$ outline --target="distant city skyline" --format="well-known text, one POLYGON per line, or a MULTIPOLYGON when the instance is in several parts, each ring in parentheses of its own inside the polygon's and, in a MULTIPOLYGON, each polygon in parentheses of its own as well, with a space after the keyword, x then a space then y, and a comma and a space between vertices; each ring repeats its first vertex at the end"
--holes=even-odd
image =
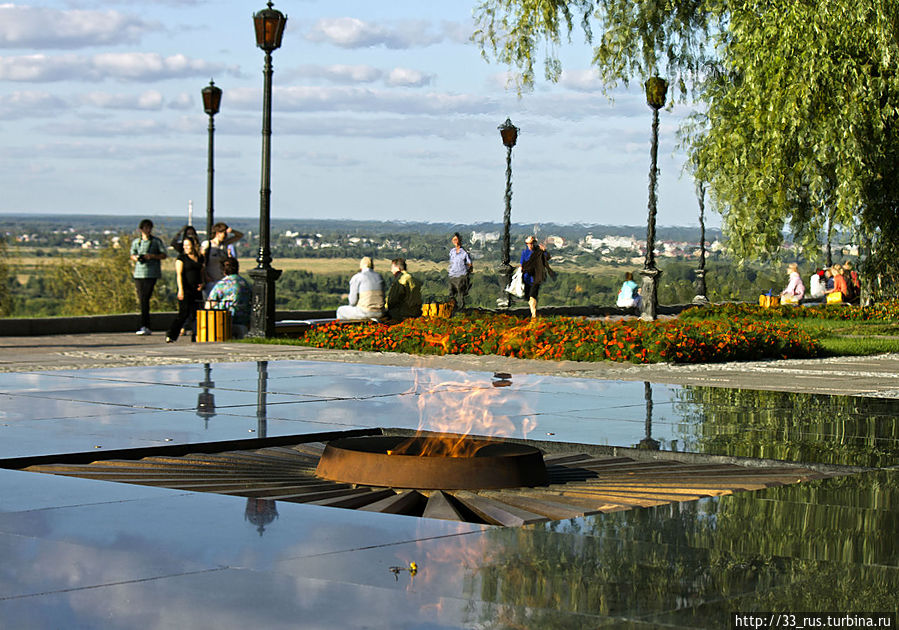
MULTIPOLYGON (((543 82, 520 99, 507 85, 507 68, 485 62, 472 42, 472 3, 437 1, 292 0, 274 4, 290 18, 282 47, 274 53, 272 219, 320 218, 474 223, 502 220, 506 154, 496 127, 508 117, 522 130, 513 155, 513 222, 642 225, 646 220, 651 115, 638 84, 616 90, 610 104, 590 66, 591 49, 577 38, 561 50, 566 70, 557 86, 543 82)), ((266 5, 198 0, 45 1, 38 4, 0 4, 0 128, 3 138, 0 213, 140 215, 185 215, 192 199, 195 221, 205 215, 207 118, 199 94, 212 77, 225 93, 216 125, 215 206, 217 218, 253 217, 258 215, 263 52, 255 47, 251 17, 266 5)), ((679 105, 661 113, 659 225, 698 225, 698 202, 690 176, 681 176, 684 154, 675 152, 676 130, 689 108, 679 105)), ((720 226, 719 216, 706 216, 710 226, 720 226)))

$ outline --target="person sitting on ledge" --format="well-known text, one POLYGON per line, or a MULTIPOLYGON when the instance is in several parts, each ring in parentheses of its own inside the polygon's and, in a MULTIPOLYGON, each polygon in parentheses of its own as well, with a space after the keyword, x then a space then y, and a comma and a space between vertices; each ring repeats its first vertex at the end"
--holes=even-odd
POLYGON ((356 319, 380 318, 384 316, 384 283, 380 275, 374 272, 372 258, 365 256, 360 261, 360 271, 350 279, 350 292, 347 297, 349 304, 338 307, 336 317, 341 320, 356 319))
POLYGON ((238 339, 246 336, 250 322, 250 308, 252 292, 252 288, 248 281, 239 275, 239 264, 237 259, 228 257, 221 261, 223 277, 212 288, 207 299, 206 309, 225 309, 230 311, 232 316, 232 336, 238 339))
POLYGON ((640 309, 642 302, 641 290, 633 279, 633 273, 629 271, 625 273, 625 278, 616 300, 616 306, 623 308, 633 308, 640 309))
POLYGON ((784 290, 780 294, 780 303, 783 305, 796 305, 802 300, 805 294, 805 288, 798 270, 798 263, 788 263, 787 270, 789 279, 788 284, 784 290))
POLYGON ((405 258, 395 258, 391 264, 391 271, 394 277, 394 281, 388 292, 386 303, 387 314, 392 319, 400 320, 411 317, 417 317, 421 316, 422 302, 420 283, 408 273, 405 258))

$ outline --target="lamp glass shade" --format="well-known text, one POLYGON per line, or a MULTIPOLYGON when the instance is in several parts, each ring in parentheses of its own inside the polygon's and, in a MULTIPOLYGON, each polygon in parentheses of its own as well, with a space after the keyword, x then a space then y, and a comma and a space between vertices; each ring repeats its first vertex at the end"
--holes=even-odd
POLYGON ((272 3, 268 1, 268 7, 256 13, 253 18, 254 22, 256 40, 257 46, 267 52, 271 52, 281 46, 282 38, 288 16, 273 8, 272 3))
POLYGON ((202 93, 203 102, 205 111, 208 115, 213 116, 219 112, 222 95, 222 90, 211 82, 209 86, 203 88, 202 93))
POLYGON ((647 105, 654 109, 658 110, 665 106, 668 85, 667 81, 659 77, 650 77, 645 83, 645 88, 647 105))
POLYGON ((502 141, 505 146, 510 148, 515 146, 517 141, 517 136, 520 129, 514 126, 508 117, 505 122, 497 128, 500 130, 502 141))

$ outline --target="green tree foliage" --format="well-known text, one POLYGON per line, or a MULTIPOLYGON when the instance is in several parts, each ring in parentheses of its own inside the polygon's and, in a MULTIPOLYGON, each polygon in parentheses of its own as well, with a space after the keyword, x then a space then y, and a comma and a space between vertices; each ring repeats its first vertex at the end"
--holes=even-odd
POLYGON ((871 262, 897 259, 895 238, 899 200, 896 163, 899 151, 899 77, 894 68, 899 55, 899 5, 884 0, 832 1, 822 2, 732 2, 728 28, 721 38, 721 66, 709 75, 700 94, 706 110, 696 118, 699 130, 690 140, 698 176, 709 181, 713 199, 722 212, 732 253, 743 258, 775 253, 781 243, 781 230, 789 224, 798 243, 808 251, 817 250, 828 235, 829 222, 868 241, 876 250, 871 262))
POLYGON ((5 237, 0 234, 0 317, 7 316, 13 312, 12 295, 10 284, 10 277, 7 259, 7 249, 5 237))
MULTIPOLYGON (((62 298, 62 308, 58 315, 67 316, 134 312, 138 307, 135 287, 132 277, 133 265, 130 259, 130 238, 123 234, 117 243, 110 239, 105 247, 96 252, 60 255, 50 277, 50 290, 62 298)), ((171 280, 164 278, 157 282, 151 302, 151 310, 171 310, 175 307, 172 301, 171 280)))
POLYGON ((586 41, 594 43, 594 64, 608 88, 620 81, 626 84, 633 78, 644 78, 663 72, 680 86, 682 94, 693 83, 709 57, 708 34, 717 27, 722 11, 721 0, 526 0, 481 0, 474 11, 477 28, 473 36, 485 57, 494 56, 499 62, 518 69, 516 80, 520 90, 532 88, 535 78, 534 64, 537 51, 543 50, 544 75, 549 80, 559 80, 562 69, 556 50, 565 38, 570 40, 577 19, 586 41))
POLYGON ((867 277, 895 276, 899 265, 899 141, 899 75, 895 70, 899 52, 899 4, 891 0, 641 0, 481 0, 474 10, 478 28, 473 38, 485 54, 519 71, 519 87, 529 88, 534 82, 534 55, 545 49, 546 78, 556 81, 562 72, 555 49, 574 29, 574 17, 579 16, 586 39, 595 42, 593 63, 607 86, 661 72, 680 85, 682 96, 692 91, 702 108, 685 130, 692 171, 709 184, 710 198, 721 215, 732 252, 742 259, 777 256, 785 226, 795 232, 796 240, 809 253, 827 239, 832 228, 853 233, 865 248, 867 277))

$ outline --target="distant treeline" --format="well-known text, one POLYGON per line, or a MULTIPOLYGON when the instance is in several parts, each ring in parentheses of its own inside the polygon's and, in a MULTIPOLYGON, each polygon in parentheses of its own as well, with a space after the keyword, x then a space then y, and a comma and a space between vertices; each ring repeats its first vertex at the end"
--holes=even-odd
MULTIPOLYGON (((485 222, 473 224, 463 224, 444 222, 422 222, 314 219, 271 219, 272 234, 290 230, 295 232, 368 236, 381 236, 395 234, 415 234, 450 237, 457 230, 467 238, 472 231, 485 232, 502 232, 503 226, 498 222, 485 222)), ((47 233, 72 227, 77 231, 110 231, 116 233, 133 233, 142 217, 137 216, 83 215, 63 215, 0 214, 0 233, 26 234, 47 233)), ((534 233, 536 227, 541 236, 556 235, 568 239, 578 239, 590 232, 594 235, 631 236, 645 239, 646 225, 629 226, 597 224, 568 224, 542 223, 537 225, 516 223, 511 226, 512 237, 522 240, 525 235, 534 233)), ((699 226, 657 226, 656 239, 663 240, 697 242, 699 238, 699 226)), ((170 236, 186 223, 186 218, 169 215, 150 215, 158 234, 163 237, 170 236)), ((258 219, 242 217, 215 217, 246 233, 258 231, 258 219)), ((709 241, 721 238, 721 230, 707 227, 706 236, 709 241)), ((205 216, 194 216, 193 224, 202 232, 205 228, 205 216)))

